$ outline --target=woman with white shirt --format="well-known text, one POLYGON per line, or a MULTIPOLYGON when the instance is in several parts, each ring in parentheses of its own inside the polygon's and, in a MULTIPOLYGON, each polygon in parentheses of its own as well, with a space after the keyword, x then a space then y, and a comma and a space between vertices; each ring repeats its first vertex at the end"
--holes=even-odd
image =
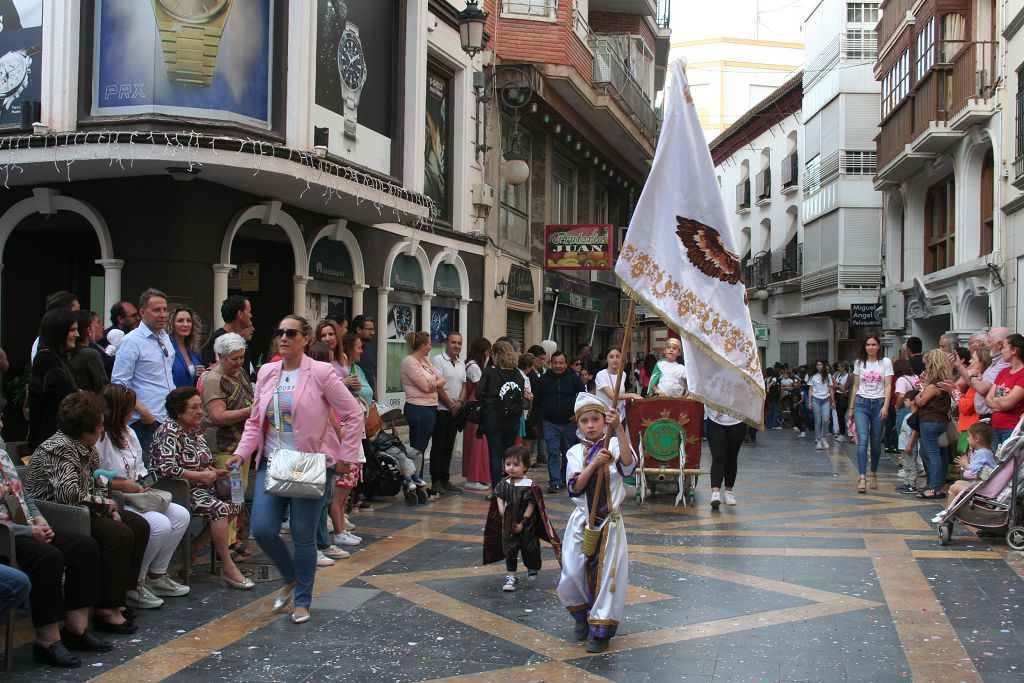
POLYGON ((892 390, 893 367, 890 359, 882 356, 880 340, 875 334, 866 339, 854 365, 854 380, 851 393, 856 397, 847 412, 847 420, 851 410, 856 424, 859 477, 857 489, 858 493, 865 493, 869 444, 871 449, 871 489, 877 489, 877 471, 881 455, 882 422, 888 415, 892 390))
POLYGON ((830 432, 829 427, 831 417, 831 411, 835 404, 835 400, 832 380, 827 364, 824 360, 818 359, 815 364, 815 370, 806 380, 810 391, 812 414, 814 418, 816 449, 820 450, 827 449, 826 435, 830 432))
MULTIPOLYGON (((596 391, 607 397, 609 401, 613 398, 622 362, 621 350, 617 347, 611 347, 606 356, 608 367, 597 373, 595 380, 596 391)), ((643 397, 638 394, 626 391, 626 377, 619 388, 617 407, 621 423, 626 424, 626 400, 642 400, 643 397)))
MULTIPOLYGON (((164 511, 142 511, 126 502, 126 507, 143 516, 149 524, 150 532, 136 589, 126 592, 129 606, 146 609, 159 608, 163 603, 162 597, 175 597, 187 595, 191 588, 173 581, 167 574, 170 559, 189 527, 190 513, 187 509, 174 503, 169 503, 164 511)), ((115 477, 108 483, 111 490, 127 494, 147 491, 137 481, 148 474, 138 436, 127 426, 137 401, 135 392, 119 384, 108 384, 99 392, 106 405, 103 434, 96 444, 102 467, 115 473, 115 477)))

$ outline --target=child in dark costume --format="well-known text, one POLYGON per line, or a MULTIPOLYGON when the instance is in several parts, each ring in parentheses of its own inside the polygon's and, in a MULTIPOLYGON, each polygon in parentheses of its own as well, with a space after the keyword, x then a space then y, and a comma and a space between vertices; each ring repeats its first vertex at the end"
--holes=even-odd
POLYGON ((496 485, 485 530, 484 547, 484 565, 505 559, 507 572, 503 591, 515 591, 519 581, 516 575, 520 553, 528 572, 528 580, 535 580, 542 564, 540 546, 540 539, 550 542, 559 557, 560 541, 550 524, 543 503, 543 496, 538 486, 524 475, 530 466, 530 452, 528 447, 521 445, 511 447, 505 451, 504 468, 505 477, 496 485))

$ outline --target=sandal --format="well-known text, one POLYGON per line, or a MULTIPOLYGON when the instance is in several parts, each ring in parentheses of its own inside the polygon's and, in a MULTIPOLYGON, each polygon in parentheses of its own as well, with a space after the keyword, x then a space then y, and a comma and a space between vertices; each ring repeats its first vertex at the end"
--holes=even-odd
POLYGON ((862 494, 866 492, 866 476, 860 476, 857 487, 857 492, 862 494))
POLYGON ((244 541, 239 541, 231 546, 231 551, 235 554, 242 558, 248 558, 253 556, 253 550, 249 549, 244 541))
POLYGON ((878 486, 877 473, 872 472, 870 476, 870 488, 873 490, 877 490, 878 486))
POLYGON ((945 498, 945 494, 939 491, 932 491, 930 492, 920 492, 916 494, 916 498, 928 500, 941 499, 945 498))

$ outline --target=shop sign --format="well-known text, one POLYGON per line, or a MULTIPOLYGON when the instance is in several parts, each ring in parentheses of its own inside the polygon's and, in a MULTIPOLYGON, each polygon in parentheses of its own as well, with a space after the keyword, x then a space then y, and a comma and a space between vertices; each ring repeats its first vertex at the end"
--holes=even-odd
POLYGON ((398 289, 420 292, 424 291, 423 282, 423 275, 420 268, 419 261, 413 257, 406 254, 400 254, 395 259, 392 268, 390 284, 391 287, 398 289))
POLYGON ((446 264, 441 264, 438 268, 435 277, 434 286, 433 290, 435 295, 456 298, 462 298, 461 284, 458 272, 454 265, 446 264))
POLYGON ((260 263, 243 263, 238 268, 240 275, 240 289, 244 292, 259 292, 259 287, 260 263))
POLYGON ((614 229, 612 225, 547 225, 546 230, 546 266, 548 270, 611 270, 614 265, 614 229))
POLYGON ((310 259, 310 275, 319 280, 347 283, 354 283, 354 275, 351 257, 347 248, 343 243, 325 237, 318 241, 314 247, 310 259))
POLYGON ((767 325, 759 323, 753 323, 754 336, 756 341, 767 341, 769 337, 769 329, 767 325))
POLYGON ((564 291, 559 291, 558 296, 559 304, 570 307, 592 312, 601 312, 601 303, 599 299, 575 293, 564 291))
POLYGON ((271 127, 271 105, 275 54, 273 36, 275 0, 182 2, 169 0, 95 0, 96 39, 94 43, 92 111, 93 116, 118 116, 155 113, 231 121, 267 129, 271 127), (200 53, 194 46, 196 34, 206 37, 200 53))
POLYGON ((512 265, 510 268, 506 293, 507 298, 524 303, 534 303, 535 299, 535 293, 532 275, 529 268, 517 265, 512 265))
POLYGON ((859 328, 882 327, 881 313, 882 309, 877 303, 870 303, 868 304, 851 304, 850 313, 850 328, 859 328))
POLYGON ((42 36, 43 0, 22 0, 16 3, 0 1, 0 125, 20 124, 22 103, 41 100, 41 80, 43 71, 42 36))

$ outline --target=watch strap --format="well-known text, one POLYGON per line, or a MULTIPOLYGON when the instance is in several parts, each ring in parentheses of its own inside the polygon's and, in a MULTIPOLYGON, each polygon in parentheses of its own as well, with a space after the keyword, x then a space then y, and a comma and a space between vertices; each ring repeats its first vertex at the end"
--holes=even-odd
POLYGON ((226 22, 226 9, 225 14, 219 21, 201 25, 182 24, 157 17, 157 24, 161 39, 166 67, 169 78, 176 84, 198 86, 210 86, 213 80, 218 52, 226 22))

